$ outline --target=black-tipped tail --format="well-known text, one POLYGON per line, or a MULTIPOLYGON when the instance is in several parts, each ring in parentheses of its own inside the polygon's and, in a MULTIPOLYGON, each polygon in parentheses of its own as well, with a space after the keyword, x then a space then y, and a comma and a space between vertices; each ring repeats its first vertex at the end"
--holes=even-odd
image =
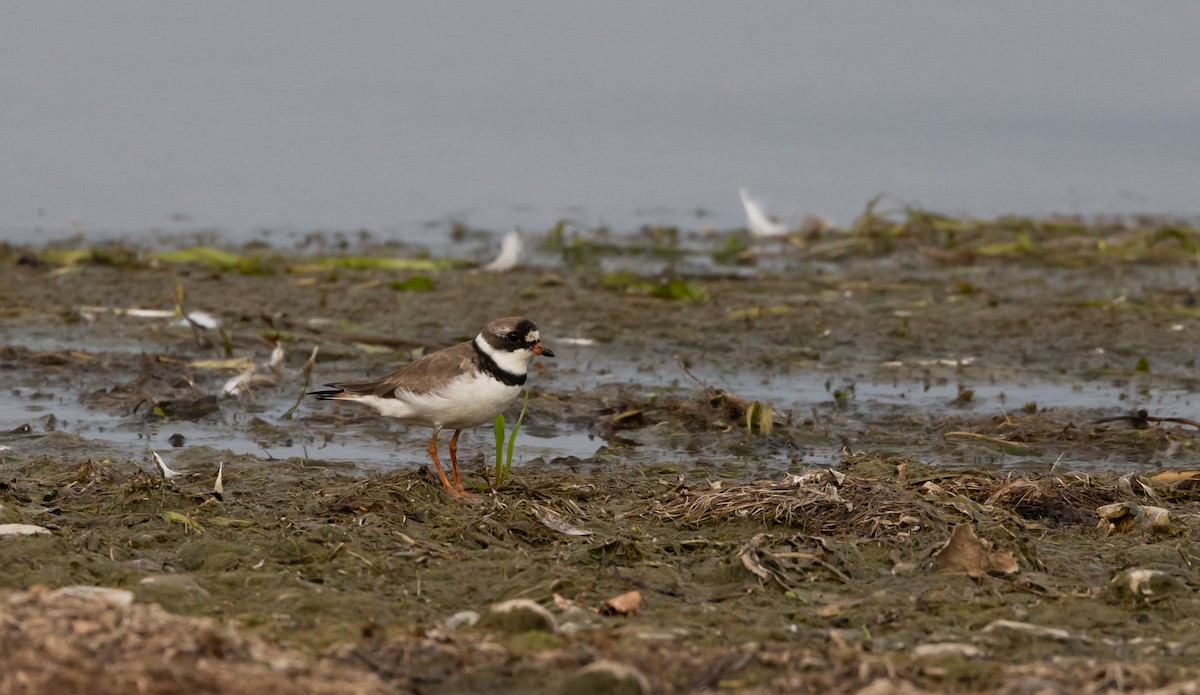
POLYGON ((331 388, 327 390, 321 390, 309 392, 306 394, 315 396, 320 400, 326 400, 337 399, 347 392, 333 384, 326 384, 324 385, 331 388))

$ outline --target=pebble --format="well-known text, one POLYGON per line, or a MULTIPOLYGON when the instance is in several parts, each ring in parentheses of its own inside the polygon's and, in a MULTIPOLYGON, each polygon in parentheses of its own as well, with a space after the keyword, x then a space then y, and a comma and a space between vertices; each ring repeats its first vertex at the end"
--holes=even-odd
POLYGON ((565 681, 558 691, 564 695, 649 695, 652 691, 649 681, 639 670, 626 664, 607 660, 599 660, 578 670, 565 681))
POLYGON ((493 605, 489 611, 485 621, 486 626, 513 633, 537 630, 552 633, 556 632, 556 622, 554 616, 545 608, 539 604, 529 599, 513 599, 493 605))

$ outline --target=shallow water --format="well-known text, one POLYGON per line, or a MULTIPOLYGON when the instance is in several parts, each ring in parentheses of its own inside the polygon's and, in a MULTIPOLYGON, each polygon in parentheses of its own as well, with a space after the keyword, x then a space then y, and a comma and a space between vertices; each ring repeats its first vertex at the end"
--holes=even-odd
MULTIPOLYGON (((52 395, 39 389, 15 388, 0 403, 0 431, 7 432, 28 424, 34 434, 50 430, 71 433, 103 444, 111 454, 138 459, 152 449, 170 457, 172 436, 181 435, 188 447, 207 446, 217 450, 281 459, 294 457, 351 461, 372 468, 406 468, 423 463, 429 429, 404 426, 372 415, 363 407, 362 417, 337 427, 308 418, 329 413, 329 405, 306 399, 290 422, 281 417, 296 399, 279 388, 258 391, 254 404, 231 398, 220 400, 220 413, 195 420, 147 420, 137 415, 119 416, 82 404, 76 395, 57 391, 52 395)), ((778 417, 805 417, 815 413, 832 421, 879 422, 947 417, 998 416, 1020 410, 1026 404, 1035 402, 1039 410, 1086 414, 1125 412, 1134 402, 1162 417, 1188 417, 1198 394, 1186 389, 1146 389, 1132 398, 1129 386, 1099 381, 1069 383, 1035 380, 1001 382, 970 377, 974 368, 963 368, 933 380, 851 378, 820 372, 755 373, 746 371, 718 376, 712 380, 742 398, 773 404, 778 417), (956 399, 963 387, 975 393, 968 403, 956 399), (835 400, 834 390, 851 393, 840 406, 835 400)), ((645 366, 578 354, 582 349, 559 349, 555 372, 532 385, 543 393, 595 388, 602 382, 618 382, 647 392, 688 394, 701 388, 686 378, 673 378, 670 385, 649 379, 645 366)), ((538 458, 554 468, 556 459, 589 459, 607 444, 589 425, 529 421, 518 435, 516 465, 538 458)), ((651 432, 621 450, 627 463, 685 462, 696 453, 679 445, 679 439, 651 432)), ((481 453, 491 462, 494 450, 491 428, 483 427, 463 432, 459 452, 468 462, 481 453)), ((818 444, 807 447, 802 458, 807 463, 829 465, 841 458, 840 448, 818 444)), ((934 465, 962 465, 962 460, 927 451, 916 442, 912 450, 934 465)), ((720 471, 724 460, 742 458, 708 450, 696 464, 720 471)), ((9 435, 3 442, 14 449, 37 448, 37 439, 9 435)), ((30 341, 42 349, 63 349, 71 346, 61 340, 30 341)), ((1119 461, 1074 461, 1101 470, 1126 463, 1119 461)), ((340 406, 341 415, 356 415, 355 405, 340 406)), ((998 465, 1021 466, 1027 462, 1007 459, 998 465)), ((449 436, 444 433, 440 443, 443 453, 449 436)), ((786 470, 786 459, 774 463, 786 470)))
MULTIPOLYGON (((1189 263, 1129 264, 1098 257, 1095 263, 1044 267, 1037 263, 934 263, 908 248, 881 255, 869 242, 845 261, 812 260, 790 245, 764 245, 738 266, 717 266, 710 253, 727 236, 642 232, 625 235, 568 229, 568 238, 530 237, 525 267, 504 277, 458 269, 432 272, 432 291, 396 292, 387 286, 411 273, 381 270, 304 271, 308 255, 260 276, 181 265, 26 267, 13 264, 1 342, 25 351, 4 364, 9 397, 0 403, 0 432, 28 424, 36 434, 51 428, 94 440, 112 455, 141 460, 150 448, 168 453, 171 437, 235 454, 348 461, 370 468, 408 468, 424 464, 428 430, 391 423, 362 410, 304 399, 291 422, 280 419, 301 393, 300 366, 311 347, 322 347, 312 384, 385 372, 410 359, 412 349, 433 349, 460 338, 481 320, 519 310, 535 316, 557 358, 537 361, 529 382, 534 397, 515 452, 517 467, 670 466, 698 475, 773 475, 807 465, 836 463, 844 453, 882 449, 940 466, 1044 467, 1057 463, 1095 470, 1190 460, 1190 449, 1164 440, 1153 454, 1093 450, 1047 433, 1087 429, 1096 419, 1146 407, 1157 417, 1191 417, 1196 391, 1190 354, 1196 336, 1189 263), (192 367, 196 360, 235 356, 263 364, 277 332, 286 337, 286 373, 280 386, 256 389, 253 402, 222 398, 218 412, 195 420, 147 420, 141 402, 216 394, 235 371, 192 367), (226 322, 230 343, 227 351, 213 332, 197 332, 173 319, 133 317, 108 310, 133 307, 171 310, 175 287, 185 287, 188 307, 209 310, 226 322), (716 393, 773 407, 776 433, 760 438, 706 403, 716 393), (665 277, 682 278, 708 293, 705 301, 656 298, 644 287, 665 277), (1037 446, 1020 455, 1004 450, 1012 421, 1037 419, 1037 446), (997 441, 942 441, 952 430, 985 433, 997 441), (400 347, 361 344, 354 335, 405 338, 400 347), (620 270, 644 285, 612 285, 608 274, 620 270), (636 411, 644 422, 612 424, 613 415, 636 411)), ((490 427, 464 432, 460 450, 469 466, 493 459, 490 427)), ((483 255, 489 234, 443 238, 450 255, 483 255)), ((36 448, 37 440, 12 434, 3 445, 36 448)), ((872 239, 833 233, 834 242, 872 239)))

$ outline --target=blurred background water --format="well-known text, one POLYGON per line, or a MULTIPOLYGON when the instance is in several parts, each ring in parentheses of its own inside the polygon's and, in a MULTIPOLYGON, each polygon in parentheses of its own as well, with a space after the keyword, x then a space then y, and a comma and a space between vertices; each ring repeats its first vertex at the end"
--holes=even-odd
POLYGON ((955 214, 1196 214, 1200 164, 1200 52, 1194 47, 1200 4, 1184 2, 1131 3, 775 2, 372 2, 330 3, 310 1, 169 3, 132 1, 8 4, 0 28, 0 239, 21 240, 215 230, 236 241, 263 231, 365 230, 410 241, 445 233, 451 220, 500 232, 516 227, 543 230, 560 218, 627 230, 647 223, 726 228, 744 225, 737 189, 743 185, 786 221, 819 212, 846 226, 874 195, 955 214))

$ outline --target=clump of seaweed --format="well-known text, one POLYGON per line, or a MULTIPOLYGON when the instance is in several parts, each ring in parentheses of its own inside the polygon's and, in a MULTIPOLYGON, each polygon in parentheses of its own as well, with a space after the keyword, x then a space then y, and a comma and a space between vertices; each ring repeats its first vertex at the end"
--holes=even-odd
POLYGON ((1000 476, 932 468, 906 459, 883 459, 876 455, 848 455, 836 469, 817 469, 801 475, 790 475, 779 481, 757 481, 739 484, 710 483, 708 487, 679 484, 657 499, 647 513, 662 520, 704 526, 734 519, 746 519, 801 528, 806 532, 833 535, 852 533, 874 537, 933 524, 946 525, 963 518, 992 523, 1079 525, 1092 526, 1098 522, 1097 507, 1141 494, 1172 495, 1165 481, 1161 484, 1131 475, 1091 476, 1076 474, 1026 476, 1011 474, 1000 476))

